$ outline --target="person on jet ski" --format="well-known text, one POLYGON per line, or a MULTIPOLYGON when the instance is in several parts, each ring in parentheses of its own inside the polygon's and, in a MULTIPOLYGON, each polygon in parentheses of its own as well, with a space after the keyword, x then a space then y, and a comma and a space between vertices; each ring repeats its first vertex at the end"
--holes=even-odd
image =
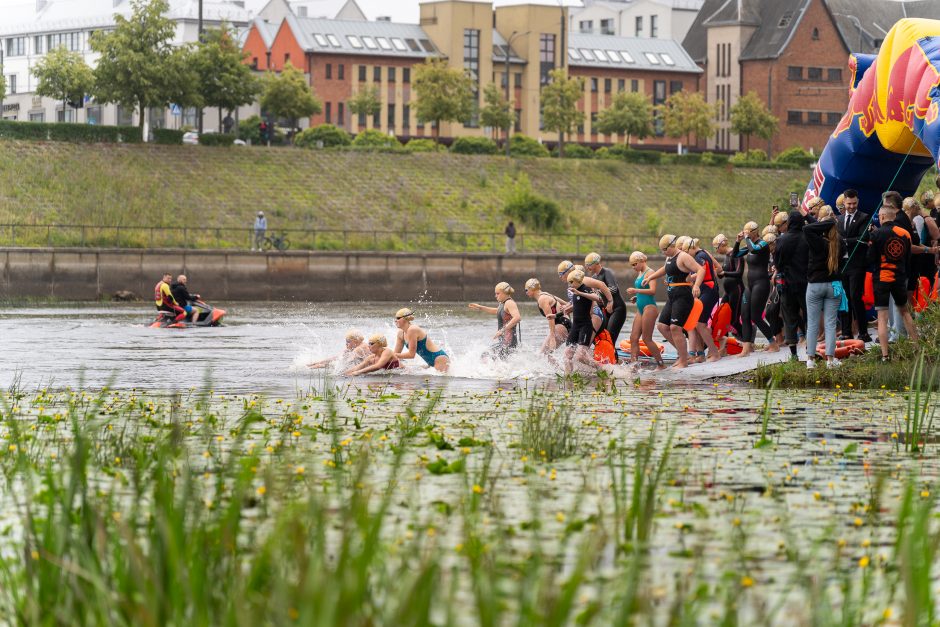
POLYGON ((200 299, 200 294, 192 294, 188 291, 187 282, 187 277, 181 274, 177 277, 177 281, 173 283, 170 287, 172 295, 176 302, 185 310, 187 314, 191 314, 193 309, 191 303, 200 299))
POLYGON ((174 298, 170 285, 173 276, 169 273, 165 273, 160 281, 156 285, 154 289, 154 298, 156 307, 159 312, 163 311, 168 312, 175 316, 174 322, 179 322, 184 319, 187 313, 178 303, 174 298))

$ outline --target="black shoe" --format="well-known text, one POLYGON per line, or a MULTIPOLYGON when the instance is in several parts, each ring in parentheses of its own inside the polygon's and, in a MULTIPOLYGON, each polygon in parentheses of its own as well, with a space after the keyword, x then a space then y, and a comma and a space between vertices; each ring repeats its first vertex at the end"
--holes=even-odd
POLYGON ((874 341, 872 337, 867 334, 862 336, 858 339, 866 343, 871 343, 874 341))
POLYGON ((840 338, 841 342, 842 341, 852 340, 854 338, 850 335, 842 335, 840 338))

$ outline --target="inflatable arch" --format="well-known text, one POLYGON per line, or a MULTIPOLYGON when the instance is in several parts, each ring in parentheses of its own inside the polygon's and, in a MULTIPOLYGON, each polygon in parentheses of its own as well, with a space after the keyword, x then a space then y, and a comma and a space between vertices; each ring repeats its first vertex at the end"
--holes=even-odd
POLYGON ((890 188, 906 196, 913 195, 926 171, 940 159, 940 123, 937 116, 940 103, 940 20, 902 19, 896 23, 885 38, 878 55, 851 55, 849 62, 851 83, 848 109, 825 146, 803 198, 802 210, 806 212, 808 202, 818 196, 834 207, 836 199, 845 189, 854 188, 859 192, 861 208, 867 212, 876 211, 883 193, 890 188))

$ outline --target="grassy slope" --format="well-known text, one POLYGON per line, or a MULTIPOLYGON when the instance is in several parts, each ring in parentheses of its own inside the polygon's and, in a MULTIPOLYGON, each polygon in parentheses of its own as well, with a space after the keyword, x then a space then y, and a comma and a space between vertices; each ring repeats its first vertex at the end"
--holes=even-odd
POLYGON ((789 170, 750 170, 679 166, 643 166, 611 161, 517 160, 508 166, 504 158, 432 154, 399 155, 353 152, 322 152, 282 149, 52 144, 0 141, 0 222, 247 227, 257 209, 268 211, 271 228, 324 228, 499 231, 503 224, 502 205, 511 178, 525 171, 537 192, 557 200, 564 209, 566 231, 599 232, 645 238, 654 246, 653 236, 664 231, 688 233, 710 239, 716 232, 737 230, 746 219, 760 218, 774 202, 782 204, 790 190, 803 190, 808 173, 789 170))

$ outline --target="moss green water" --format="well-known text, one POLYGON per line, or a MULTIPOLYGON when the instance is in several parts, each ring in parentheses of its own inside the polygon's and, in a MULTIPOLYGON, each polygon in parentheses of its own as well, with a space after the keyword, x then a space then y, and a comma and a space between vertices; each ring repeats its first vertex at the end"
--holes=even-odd
POLYGON ((938 584, 932 563, 938 540, 935 503, 939 467, 931 435, 925 453, 909 454, 896 431, 909 405, 902 393, 844 391, 773 393, 728 386, 662 389, 570 381, 534 389, 435 392, 380 380, 353 388, 322 381, 312 393, 290 399, 191 393, 168 397, 132 392, 12 392, 4 395, 1 466, 5 479, 0 612, 21 622, 376 625, 549 624, 863 624, 932 622, 938 584))

